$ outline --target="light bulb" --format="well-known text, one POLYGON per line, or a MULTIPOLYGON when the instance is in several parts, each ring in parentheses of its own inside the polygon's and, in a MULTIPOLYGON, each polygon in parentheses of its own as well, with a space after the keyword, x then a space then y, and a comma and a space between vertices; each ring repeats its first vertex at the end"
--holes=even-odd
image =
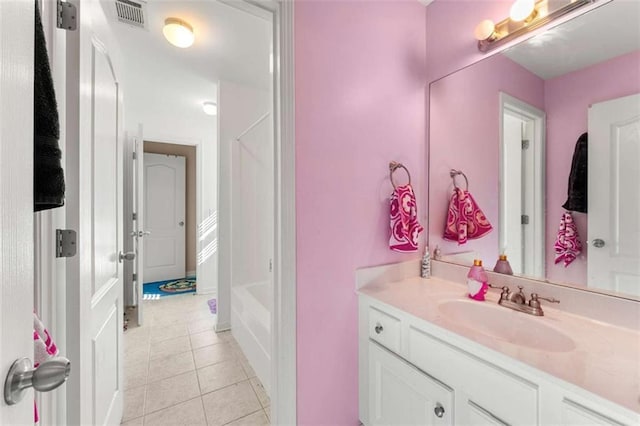
POLYGON ((195 37, 193 32, 193 28, 186 22, 177 18, 167 18, 165 21, 165 25, 163 29, 163 33, 166 39, 173 45, 177 47, 184 48, 190 47, 194 42, 195 37))
POLYGON ((535 0, 516 0, 513 4, 510 10, 510 19, 516 22, 524 21, 527 18, 532 14, 535 8, 535 0))
POLYGON ((214 102, 209 101, 205 101, 202 105, 203 110, 205 114, 213 116, 213 115, 217 115, 217 104, 214 102))
POLYGON ((487 19, 480 22, 476 27, 474 31, 474 35, 476 39, 480 41, 490 39, 494 33, 495 29, 495 23, 491 20, 487 19))

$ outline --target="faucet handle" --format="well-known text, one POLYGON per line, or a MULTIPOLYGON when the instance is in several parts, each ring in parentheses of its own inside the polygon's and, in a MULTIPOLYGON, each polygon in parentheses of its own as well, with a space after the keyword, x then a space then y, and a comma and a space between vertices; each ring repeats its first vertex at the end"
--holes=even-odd
POLYGON ((533 308, 539 308, 540 304, 539 299, 545 300, 551 303, 560 303, 560 301, 554 298, 541 297, 536 293, 532 293, 531 295, 531 299, 529 302, 529 306, 533 308))
POLYGON ((510 294, 510 290, 509 287, 505 286, 502 286, 501 289, 502 291, 500 295, 500 302, 504 300, 508 300, 510 294))

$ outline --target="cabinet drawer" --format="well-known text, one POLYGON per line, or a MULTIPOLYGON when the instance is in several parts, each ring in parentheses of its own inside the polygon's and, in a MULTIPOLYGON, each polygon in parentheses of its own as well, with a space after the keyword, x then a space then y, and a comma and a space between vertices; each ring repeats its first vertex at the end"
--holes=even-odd
POLYGON ((408 342, 409 361, 432 376, 449 384, 455 389, 464 393, 468 404, 476 412, 491 416, 497 423, 531 425, 538 424, 538 386, 504 369, 479 359, 415 328, 410 328, 408 342))
POLYGON ((623 426, 622 424, 593 410, 565 398, 562 403, 562 425, 594 425, 623 426))
POLYGON ((372 307, 369 307, 369 337, 373 340, 379 343, 395 353, 400 353, 401 341, 401 323, 400 319, 372 307))

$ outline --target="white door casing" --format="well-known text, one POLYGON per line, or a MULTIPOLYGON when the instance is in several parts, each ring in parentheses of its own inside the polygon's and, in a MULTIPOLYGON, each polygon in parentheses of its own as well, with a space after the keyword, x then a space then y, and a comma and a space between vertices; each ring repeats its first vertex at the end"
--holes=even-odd
POLYGON ((185 219, 185 195, 186 166, 185 157, 171 155, 144 153, 144 205, 143 218, 146 229, 150 234, 144 237, 144 254, 143 263, 145 282, 153 282, 181 278, 185 278, 185 219))
POLYGON ((589 138, 588 149, 588 286, 638 296, 640 295, 640 191, 638 184, 640 178, 640 93, 592 105, 589 110, 588 127, 589 138), (604 246, 600 247, 593 242, 597 239, 604 241, 604 246))
POLYGON ((133 193, 134 212, 136 213, 136 219, 134 220, 133 229, 135 233, 133 237, 134 243, 134 250, 137 254, 133 264, 136 277, 134 288, 135 288, 137 309, 137 324, 142 326, 144 321, 143 304, 144 262, 144 238, 148 235, 144 227, 144 183, 143 179, 144 167, 144 152, 143 148, 144 144, 142 136, 142 124, 138 125, 138 135, 133 139, 135 158, 133 165, 133 183, 132 187, 133 193))
MULTIPOLYGON (((3 383, 10 367, 16 359, 27 357, 33 360, 33 298, 34 294, 33 279, 33 146, 34 2, 0 1, 0 82, 0 279, 0 374, 3 383)), ((21 402, 9 407, 1 397, 0 405, 0 425, 33 424, 33 391, 29 390, 21 402)))
POLYGON ((69 78, 73 79, 76 72, 79 86, 70 83, 67 87, 67 99, 68 117, 78 117, 69 121, 67 147, 67 176, 69 181, 67 197, 67 226, 78 231, 78 254, 67 261, 67 331, 68 355, 76 371, 68 383, 67 411, 69 424, 115 425, 120 423, 123 411, 122 353, 123 290, 122 267, 117 257, 123 246, 123 195, 121 93, 108 51, 92 30, 90 5, 84 3, 79 6, 79 27, 69 46, 69 63, 76 66, 68 66, 69 78))
POLYGON ((515 272, 534 277, 544 277, 545 253, 545 149, 546 119, 545 112, 501 91, 499 95, 500 168, 500 251, 508 255, 515 253, 512 266, 515 272), (518 138, 515 142, 509 139, 518 122, 521 126, 518 138), (522 215, 528 216, 528 224, 522 224, 522 215), (514 209, 512 205, 519 205, 520 209, 514 209))

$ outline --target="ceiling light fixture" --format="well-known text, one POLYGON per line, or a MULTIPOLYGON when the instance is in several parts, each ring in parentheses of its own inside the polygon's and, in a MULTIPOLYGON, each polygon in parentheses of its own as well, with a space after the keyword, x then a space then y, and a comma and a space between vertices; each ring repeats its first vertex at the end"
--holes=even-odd
POLYGON ((478 42, 478 49, 483 52, 487 52, 500 46, 515 38, 541 27, 581 7, 595 2, 597 0, 565 0, 560 2, 552 0, 515 0, 510 10, 510 17, 495 24, 490 20, 483 20, 475 28, 474 35, 478 42))
POLYGON ((178 18, 170 17, 165 20, 165 24, 163 28, 163 33, 168 42, 177 47, 184 48, 190 47, 194 42, 195 38, 192 26, 188 23, 178 18))
POLYGON ((205 101, 202 105, 203 110, 205 114, 210 115, 212 116, 217 115, 217 104, 214 102, 209 101, 205 101))

